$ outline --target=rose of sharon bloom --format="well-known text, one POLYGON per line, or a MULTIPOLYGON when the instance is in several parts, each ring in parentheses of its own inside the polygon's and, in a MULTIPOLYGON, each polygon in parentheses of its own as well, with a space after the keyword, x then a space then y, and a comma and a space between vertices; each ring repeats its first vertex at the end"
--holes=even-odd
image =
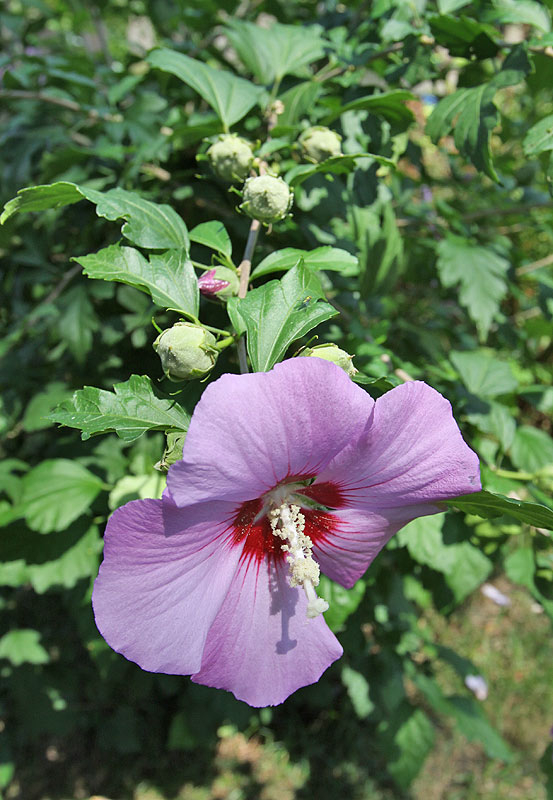
POLYGON ((207 387, 194 412, 184 445, 183 459, 170 467, 167 490, 162 500, 135 500, 115 511, 106 528, 104 560, 94 587, 93 602, 97 626, 110 646, 148 671, 190 675, 195 682, 232 691, 237 698, 255 707, 279 704, 298 688, 315 682, 343 650, 323 618, 327 603, 315 593, 320 570, 347 588, 353 586, 392 535, 415 517, 441 512, 439 501, 480 490, 478 458, 463 441, 447 400, 423 382, 405 383, 375 401, 336 365, 315 357, 286 360, 267 373, 223 376, 207 387))

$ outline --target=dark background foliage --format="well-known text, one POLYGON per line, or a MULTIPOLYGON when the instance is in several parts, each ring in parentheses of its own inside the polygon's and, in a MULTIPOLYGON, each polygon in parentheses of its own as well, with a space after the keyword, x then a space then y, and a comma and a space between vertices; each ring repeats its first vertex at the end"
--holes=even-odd
MULTIPOLYGON (((255 275, 255 268, 274 250, 333 247, 331 268, 312 270, 315 289, 341 313, 316 328, 319 341, 334 341, 350 353, 373 395, 409 378, 423 379, 449 397, 467 440, 480 456, 485 489, 552 509, 553 463, 551 361, 553 353, 552 203, 549 191, 553 145, 551 2, 431 1, 212 3, 106 0, 88 7, 77 2, 7 0, 0 12, 0 148, 2 205, 27 186, 65 181, 102 193, 117 187, 173 207, 189 228, 218 219, 231 236, 234 264, 240 261, 251 220, 235 212, 239 200, 199 157, 225 125, 201 92, 147 58, 152 47, 163 46, 247 80, 259 99, 229 127, 255 142, 268 165, 296 185, 293 215, 262 234, 254 258, 254 285, 259 288, 282 273, 255 275), (301 160, 297 136, 312 124, 329 125, 342 136, 343 156, 318 171, 301 160), (276 98, 285 105, 267 142, 267 109, 276 98), (274 21, 285 28, 273 52, 262 37, 274 21)), ((553 556, 548 533, 538 520, 502 506, 502 515, 483 519, 473 507, 416 521, 398 535, 352 591, 322 583, 345 655, 316 685, 300 690, 277 709, 252 710, 228 694, 193 685, 185 678, 148 674, 111 651, 96 631, 90 607, 91 589, 101 555, 103 527, 110 511, 132 498, 159 495, 165 476, 154 468, 165 448, 164 425, 131 441, 111 433, 81 440, 77 430, 56 426, 48 414, 85 385, 109 391, 133 374, 150 376, 157 397, 170 397, 152 344, 158 332, 179 317, 134 285, 87 278, 76 259, 121 241, 121 221, 108 221, 84 199, 72 205, 10 216, 0 230, 2 270, 0 464, 1 699, 0 789, 7 798, 178 798, 182 800, 327 797, 543 798, 553 796, 548 712, 552 698, 550 624, 553 613, 553 556), (489 683, 489 700, 478 701, 463 681, 481 673, 489 683), (488 580, 504 591, 512 603, 502 608, 477 591, 488 580)), ((225 305, 201 301, 200 320, 215 327, 228 326, 225 305)), ((195 382, 177 396, 184 413, 191 411, 204 386, 195 382)), ((223 352, 211 377, 238 369, 235 347, 223 352)), ((207 267, 218 253, 194 241, 192 260, 207 267)))

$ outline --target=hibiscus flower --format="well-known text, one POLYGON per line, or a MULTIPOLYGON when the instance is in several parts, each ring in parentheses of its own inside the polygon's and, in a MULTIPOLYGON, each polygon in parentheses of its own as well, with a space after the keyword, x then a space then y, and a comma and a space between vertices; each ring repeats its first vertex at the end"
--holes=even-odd
POLYGON ((478 458, 463 441, 447 400, 423 382, 405 383, 375 401, 337 366, 318 358, 297 358, 277 364, 271 372, 223 376, 208 386, 194 411, 185 442, 182 460, 169 468, 167 489, 162 500, 135 500, 115 511, 107 525, 103 563, 94 587, 93 604, 98 629, 112 648, 148 671, 192 676, 194 682, 232 691, 237 698, 255 707, 279 704, 298 688, 314 683, 343 650, 322 616, 328 605, 316 594, 320 571, 347 588, 354 585, 392 535, 415 517, 441 512, 440 501, 480 489, 478 458))

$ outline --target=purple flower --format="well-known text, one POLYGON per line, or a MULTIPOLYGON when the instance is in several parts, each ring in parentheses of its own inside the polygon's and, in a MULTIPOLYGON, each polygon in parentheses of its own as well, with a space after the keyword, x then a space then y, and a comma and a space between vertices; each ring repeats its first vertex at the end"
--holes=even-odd
POLYGON ((439 501, 480 489, 478 458, 463 441, 446 399, 422 382, 404 383, 375 402, 338 367, 321 358, 286 360, 267 373, 225 375, 207 387, 195 410, 184 445, 183 458, 169 469, 167 490, 162 500, 134 501, 115 511, 106 528, 104 560, 94 587, 93 602, 97 625, 110 646, 148 671, 190 675, 198 683, 231 691, 253 707, 279 704, 298 688, 314 682, 343 651, 321 614, 328 606, 315 592, 320 570, 345 587, 351 587, 394 533, 415 517, 441 512, 439 501))

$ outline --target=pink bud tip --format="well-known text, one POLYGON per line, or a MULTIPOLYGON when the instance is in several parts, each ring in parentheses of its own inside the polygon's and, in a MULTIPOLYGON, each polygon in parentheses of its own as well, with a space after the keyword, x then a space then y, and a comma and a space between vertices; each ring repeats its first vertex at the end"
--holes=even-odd
POLYGON ((215 296, 220 291, 224 290, 230 285, 228 281, 215 278, 216 270, 214 269, 208 271, 198 279, 198 286, 201 293, 206 296, 215 296))

